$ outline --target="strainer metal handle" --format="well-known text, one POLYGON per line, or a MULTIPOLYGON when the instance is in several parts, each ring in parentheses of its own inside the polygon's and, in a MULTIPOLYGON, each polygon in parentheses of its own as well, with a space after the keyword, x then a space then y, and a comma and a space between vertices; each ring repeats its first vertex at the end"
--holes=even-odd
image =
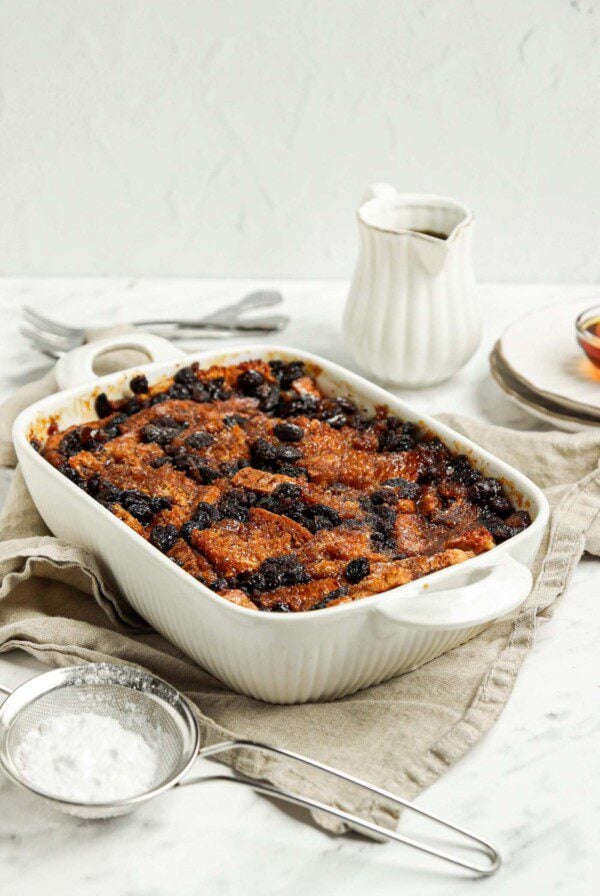
POLYGON ((385 839, 406 845, 483 876, 490 876, 501 866, 501 856, 489 842, 469 831, 434 814, 399 796, 332 767, 289 750, 250 740, 231 740, 202 748, 198 755, 204 758, 234 749, 250 749, 285 757, 307 765, 355 785, 418 814, 437 824, 462 836, 490 859, 488 864, 480 865, 456 855, 437 848, 427 843, 390 830, 375 823, 314 799, 243 776, 231 777, 224 775, 201 776, 180 781, 179 786, 218 781, 231 782, 245 785, 262 794, 313 810, 324 812, 355 827, 385 839))

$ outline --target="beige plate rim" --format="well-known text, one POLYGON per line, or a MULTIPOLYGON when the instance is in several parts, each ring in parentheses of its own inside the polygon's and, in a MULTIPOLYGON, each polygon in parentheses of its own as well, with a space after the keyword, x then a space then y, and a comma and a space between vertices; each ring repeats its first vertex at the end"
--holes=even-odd
POLYGON ((543 422, 552 424, 568 432, 587 431, 592 431, 600 427, 600 420, 597 424, 582 421, 577 417, 550 412, 527 400, 515 389, 506 384, 494 361, 492 352, 490 356, 490 369, 493 378, 506 397, 520 408, 543 422))

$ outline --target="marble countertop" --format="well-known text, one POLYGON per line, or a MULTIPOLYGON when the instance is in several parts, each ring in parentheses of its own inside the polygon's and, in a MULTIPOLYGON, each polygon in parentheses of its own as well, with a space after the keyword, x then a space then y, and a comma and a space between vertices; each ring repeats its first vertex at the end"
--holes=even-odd
MULTIPOLYGON (((121 819, 94 823, 60 815, 4 780, 0 782, 0 893, 4 896, 74 892, 88 896, 168 896, 182 893, 239 894, 345 894, 417 892, 422 896, 454 896, 473 886, 488 896, 534 892, 583 896, 595 890, 599 868, 597 845, 600 822, 597 785, 600 775, 600 726, 598 709, 600 614, 595 611, 600 583, 600 563, 584 558, 552 621, 542 624, 508 706, 496 726, 459 764, 418 798, 424 806, 486 836, 500 849, 505 863, 496 876, 471 884, 467 877, 408 848, 379 845, 357 838, 332 838, 307 822, 300 811, 284 809, 244 788, 226 788, 218 783, 171 792, 121 819)), ((47 360, 30 349, 18 332, 19 309, 26 301, 64 320, 86 325, 126 321, 147 312, 191 314, 237 297, 258 285, 281 287, 293 322, 278 342, 303 347, 350 367, 355 366, 340 341, 340 318, 347 287, 344 282, 276 282, 108 279, 5 279, 0 281, 0 399, 47 369, 47 360)), ((432 413, 452 410, 516 428, 543 428, 510 404, 490 378, 486 362, 489 349, 505 324, 527 309, 569 297, 598 299, 593 287, 481 285, 485 324, 482 345, 473 360, 446 385, 404 395, 414 404, 432 413)), ((14 686, 45 667, 21 652, 0 655, 0 683, 14 686)), ((4 497, 11 473, 0 470, 0 501, 4 497)))

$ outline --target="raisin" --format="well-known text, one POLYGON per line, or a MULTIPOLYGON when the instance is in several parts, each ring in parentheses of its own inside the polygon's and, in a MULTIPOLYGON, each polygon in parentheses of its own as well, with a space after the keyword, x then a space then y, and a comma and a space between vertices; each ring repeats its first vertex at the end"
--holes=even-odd
POLYGON ((348 587, 342 586, 328 593, 316 604, 310 610, 319 610, 326 607, 335 600, 347 596, 348 592, 348 587))
POLYGON ((189 453, 184 445, 177 445, 169 444, 164 447, 165 454, 171 459, 176 457, 187 456, 189 453))
POLYGON ((282 442, 299 442, 304 436, 304 429, 301 427, 291 423, 278 423, 273 428, 273 434, 282 442))
POLYGON ((143 409, 144 405, 143 401, 136 397, 133 397, 124 402, 120 410, 128 416, 131 416, 136 413, 143 409))
POLYGON ((81 488, 85 488, 86 484, 85 481, 81 475, 67 463, 63 463, 57 468, 61 473, 74 484, 81 488))
POLYGON ((162 509, 168 509, 171 505, 171 500, 167 498, 150 496, 136 490, 132 489, 123 491, 120 496, 119 501, 123 507, 143 525, 149 524, 156 514, 162 509))
POLYGON ((207 527, 201 526, 197 521, 193 520, 188 520, 180 527, 179 534, 189 545, 192 533, 196 530, 200 530, 207 527))
POLYGON ((132 392, 137 395, 147 393, 149 390, 149 386, 148 381, 145 375, 141 374, 132 378, 130 382, 130 387, 132 392))
POLYGON ((104 437, 104 441, 108 441, 118 437, 120 434, 120 424, 126 421, 127 418, 125 414, 116 414, 103 429, 104 437))
POLYGON ((187 385, 182 383, 176 382, 169 387, 168 394, 172 399, 183 400, 191 398, 191 392, 187 385))
POLYGON ((185 439, 185 444, 189 447, 195 449, 200 449, 205 448, 213 444, 215 440, 213 436, 206 432, 194 432, 185 439))
POLYGON ((109 482, 101 480, 99 476, 93 475, 88 481, 87 485, 89 494, 97 500, 101 504, 110 506, 112 504, 120 502, 122 493, 121 489, 109 482))
POLYGON ((82 445, 79 430, 73 430, 65 435, 61 440, 58 449, 60 453, 69 458, 79 453, 82 449, 82 445))
POLYGON ((202 484, 210 484, 221 476, 220 472, 211 467, 202 461, 197 455, 187 454, 182 454, 174 457, 172 462, 175 469, 183 472, 193 480, 202 484))
POLYGON ((221 498, 218 504, 218 509, 222 518, 230 518, 242 522, 247 522, 249 507, 256 502, 256 496, 252 493, 246 493, 240 490, 232 490, 221 498))
POLYGON ((469 488, 468 494, 471 501, 481 507, 488 508, 500 516, 505 517, 509 515, 511 511, 511 504, 503 493, 501 483, 494 479, 482 477, 474 482, 469 488))
POLYGON ((480 516, 481 520, 492 535, 496 542, 500 543, 510 538, 515 532, 499 517, 493 514, 484 513, 480 516))
POLYGON ((447 472, 447 465, 445 459, 437 452, 425 446, 420 449, 418 457, 418 483, 425 484, 436 482, 443 478, 447 472))
POLYGON ((391 488, 382 487, 371 493, 369 499, 372 505, 393 504, 399 500, 399 495, 391 488))
POLYGON ((303 565, 294 554, 266 559, 255 572, 244 572, 239 574, 235 580, 234 585, 250 594, 274 590, 280 587, 289 587, 300 584, 304 584, 310 581, 310 577, 303 565))
POLYGON ((233 587, 238 588, 249 594, 261 593, 267 590, 266 583, 264 578, 258 570, 254 572, 243 572, 239 574, 233 584, 233 587))
POLYGON ((170 523, 166 525, 156 525, 151 531, 149 539, 151 543, 161 551, 165 553, 173 547, 178 537, 178 531, 176 527, 170 523))
POLYGON ((368 519, 372 528, 371 541, 378 549, 391 547, 395 546, 394 530, 395 518, 395 512, 393 508, 386 504, 372 506, 368 519))
POLYGON ((276 465, 278 456, 276 447, 268 442, 264 439, 260 438, 250 446, 250 453, 252 464, 257 469, 267 470, 276 465))
POLYGON ((304 515, 307 521, 306 525, 312 533, 325 529, 331 529, 341 524, 341 518, 338 512, 329 506, 322 504, 314 504, 304 508, 304 515))
POLYGON ((143 525, 149 524, 155 515, 147 503, 139 501, 131 501, 126 509, 127 511, 143 525))
POLYGON ((301 487, 293 483, 284 482, 276 487, 273 492, 273 497, 282 500, 296 500, 300 498, 302 494, 302 490, 301 487))
POLYGON ((283 390, 289 390, 294 381, 304 376, 304 363, 300 361, 285 362, 279 361, 272 361, 270 364, 271 371, 277 381, 283 390))
POLYGON ((206 387, 210 396, 210 400, 215 401, 223 401, 231 397, 232 392, 223 386, 225 382, 223 377, 216 377, 206 382, 206 387))
POLYGON ((345 572, 345 577, 349 583, 356 584, 364 579, 370 572, 370 564, 367 558, 363 557, 359 557, 350 561, 346 567, 345 572))
POLYGON ((303 476, 309 479, 308 471, 305 467, 301 466, 293 466, 290 464, 281 463, 278 467, 278 473, 292 477, 297 478, 303 476))
POLYGON ((230 428, 236 425, 243 427, 249 419, 239 414, 231 414, 233 415, 228 415, 223 418, 223 422, 226 427, 230 428))
POLYGON ((277 407, 278 408, 281 396, 281 391, 278 385, 265 382, 257 388, 255 394, 259 401, 259 408, 266 412, 274 411, 277 407))
POLYGON ((198 403, 203 403, 211 401, 211 395, 208 389, 204 383, 198 381, 190 386, 190 396, 192 400, 198 403))
POLYGON ((393 508, 385 504, 377 505, 373 508, 373 512, 385 528, 392 528, 395 522, 396 514, 393 508))
POLYGON ((216 578, 209 586, 212 590, 217 591, 222 591, 227 590, 229 586, 227 580, 223 578, 216 578))
POLYGON ((196 373, 193 366, 189 366, 179 369, 174 376, 174 381, 179 384, 189 386, 197 381, 196 373))
POLYGON ((94 403, 95 411, 98 417, 102 419, 108 416, 112 413, 112 405, 105 392, 101 392, 96 398, 94 403))
POLYGON ((237 387, 244 395, 249 396, 256 395, 257 390, 265 381, 264 375, 260 371, 253 369, 244 370, 238 377, 237 382, 237 387))
POLYGON ((305 416, 313 419, 317 414, 319 409, 319 401, 314 395, 305 395, 294 399, 286 403, 281 404, 279 410, 279 416, 286 418, 300 416, 305 416))
POLYGON ((469 459, 466 455, 462 454, 451 458, 448 464, 448 471, 453 478, 462 485, 471 485, 481 478, 481 474, 473 468, 469 459))
POLYGON ((393 477, 383 482, 383 486, 390 487, 394 489, 400 499, 415 499, 418 495, 420 490, 418 484, 400 477, 393 477))
POLYGON ((163 446, 167 445, 175 438, 179 435, 179 428, 157 425, 157 423, 151 423, 142 427, 141 432, 141 438, 144 443, 154 443, 163 446))
POLYGON ((277 448, 277 461, 279 462, 292 463, 303 458, 303 452, 299 449, 290 445, 283 445, 277 448))
POLYGON ((215 506, 207 503, 208 502, 199 502, 192 516, 192 520, 197 523, 197 528, 204 529, 209 527, 214 522, 218 520, 219 514, 215 506))
POLYGON ((413 449, 417 443, 417 429, 415 425, 409 422, 405 422, 396 417, 388 417, 384 422, 385 428, 380 432, 378 448, 379 452, 403 452, 413 449))
POLYGON ((243 457, 235 461, 227 462, 220 465, 221 475, 230 478, 236 474, 239 470, 249 466, 249 463, 243 457))

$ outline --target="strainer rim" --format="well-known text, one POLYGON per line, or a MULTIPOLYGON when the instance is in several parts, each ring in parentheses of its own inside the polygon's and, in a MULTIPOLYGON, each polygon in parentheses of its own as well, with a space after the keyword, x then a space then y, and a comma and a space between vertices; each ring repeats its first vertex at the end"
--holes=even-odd
MULTIPOLYGON (((137 665, 100 662, 95 662, 55 668, 28 679, 12 691, 0 705, 0 766, 8 778, 18 786, 60 806, 101 811, 123 809, 142 803, 174 787, 189 770, 197 759, 200 743, 200 729, 193 710, 193 705, 185 695, 162 678, 137 665), (159 683, 168 689, 184 710, 182 714, 192 736, 187 762, 178 765, 176 771, 159 784, 139 794, 103 802, 79 801, 58 796, 26 781, 15 769, 7 748, 8 736, 12 726, 22 711, 38 699, 62 686, 59 682, 74 675, 91 673, 95 671, 118 672, 121 676, 127 668, 142 675, 150 681, 159 683), (8 725, 5 720, 6 711, 14 707, 15 698, 30 689, 39 692, 20 704, 13 715, 8 725), (39 690, 34 685, 43 679, 50 680, 50 686, 39 690)), ((98 682, 98 684, 111 684, 142 693, 144 692, 118 681, 98 682)), ((165 700, 155 694, 144 694, 149 698, 165 704, 165 700)))

